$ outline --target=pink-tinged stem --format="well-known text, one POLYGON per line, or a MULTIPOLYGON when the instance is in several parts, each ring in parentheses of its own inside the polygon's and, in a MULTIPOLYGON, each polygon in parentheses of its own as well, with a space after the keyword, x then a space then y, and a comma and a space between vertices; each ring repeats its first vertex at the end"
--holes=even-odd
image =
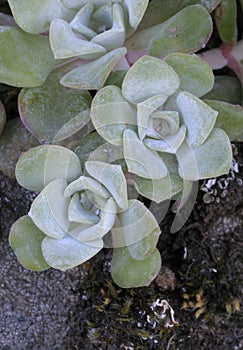
MULTIPOLYGON (((243 86, 243 65, 237 59, 233 54, 234 54, 233 49, 234 47, 231 45, 227 44, 223 44, 221 47, 221 51, 223 55, 227 61, 227 65, 229 68, 233 70, 240 80, 243 86)), ((235 51, 235 55, 237 51, 238 53, 239 51, 240 50, 235 51)), ((242 49, 243 51, 243 46, 242 49)))

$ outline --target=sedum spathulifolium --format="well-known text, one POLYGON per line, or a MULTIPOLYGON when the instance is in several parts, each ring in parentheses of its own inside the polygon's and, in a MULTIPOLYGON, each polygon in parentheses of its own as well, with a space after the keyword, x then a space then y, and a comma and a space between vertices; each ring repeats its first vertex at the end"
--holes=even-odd
POLYGON ((134 175, 135 187, 140 194, 158 203, 172 197, 183 190, 183 185, 202 179, 218 176, 228 172, 231 164, 232 155, 230 142, 226 133, 221 128, 214 128, 218 113, 199 98, 212 89, 214 80, 212 71, 208 65, 196 56, 180 53, 169 54, 163 61, 149 56, 143 56, 129 69, 124 78, 121 87, 110 85, 103 88, 97 93, 92 102, 91 109, 91 119, 98 133, 111 144, 122 147, 128 171, 134 175))
POLYGON ((23 187, 40 192, 31 205, 28 215, 22 217, 13 224, 10 235, 10 245, 14 250, 20 263, 28 269, 40 271, 52 267, 64 271, 79 265, 88 260, 95 255, 104 247, 115 247, 111 267, 113 280, 122 287, 137 287, 147 285, 154 279, 160 270, 161 262, 160 255, 156 247, 160 232, 159 226, 155 218, 142 202, 136 199, 129 199, 127 193, 127 185, 125 176, 120 165, 113 164, 97 161, 86 161, 84 171, 81 170, 80 160, 76 154, 64 147, 52 145, 43 145, 29 150, 19 159, 16 169, 16 178, 23 187))

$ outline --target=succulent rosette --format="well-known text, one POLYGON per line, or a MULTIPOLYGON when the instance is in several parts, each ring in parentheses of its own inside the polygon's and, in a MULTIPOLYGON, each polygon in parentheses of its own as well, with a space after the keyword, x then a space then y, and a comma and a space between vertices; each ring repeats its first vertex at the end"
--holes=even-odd
POLYGON ((120 165, 112 164, 91 160, 86 162, 84 172, 82 173, 79 157, 72 151, 64 147, 52 145, 34 147, 22 155, 17 164, 16 171, 16 178, 23 187, 35 191, 40 192, 34 200, 27 215, 22 217, 13 224, 10 235, 10 245, 14 250, 20 263, 26 268, 34 270, 44 270, 51 267, 64 271, 81 264, 95 255, 104 247, 114 247, 114 251, 112 263, 112 275, 117 284, 126 287, 148 285, 155 277, 159 271, 161 261, 156 246, 160 232, 158 224, 151 212, 138 200, 128 198, 126 178, 120 165), (132 266, 131 271, 127 271, 128 265, 132 266), (111 236, 106 235, 112 230, 111 236), (138 273, 143 270, 143 274, 138 273))
POLYGON ((229 138, 223 130, 214 127, 218 113, 199 98, 212 89, 214 81, 212 71, 208 65, 196 56, 182 53, 169 54, 164 60, 146 56, 141 57, 127 72, 123 80, 121 87, 112 85, 102 88, 93 99, 91 109, 91 119, 98 133, 111 144, 123 147, 124 157, 129 171, 135 175, 135 185, 139 193, 146 197, 158 202, 171 198, 183 189, 184 185, 201 179, 219 176, 228 172, 231 165, 232 153, 229 138))
MULTIPOLYGON (((49 1, 25 0, 21 2, 14 0, 9 0, 9 4, 16 22, 26 33, 21 32, 20 35, 29 40, 35 36, 37 41, 43 40, 43 46, 45 40, 38 35, 44 32, 49 32, 49 44, 55 59, 60 60, 75 59, 81 59, 79 66, 74 69, 71 67, 69 72, 62 77, 61 82, 64 86, 80 89, 97 89, 103 86, 106 79, 111 71, 122 58, 126 55, 127 51, 124 45, 126 38, 132 34, 137 28, 143 16, 148 5, 149 0, 118 0, 114 1, 106 0, 53 0, 49 1)), ((48 70, 48 67, 43 67, 43 70, 48 70)), ((11 30, 16 33, 16 28, 11 30)), ((49 66, 53 64, 53 58, 49 66)))

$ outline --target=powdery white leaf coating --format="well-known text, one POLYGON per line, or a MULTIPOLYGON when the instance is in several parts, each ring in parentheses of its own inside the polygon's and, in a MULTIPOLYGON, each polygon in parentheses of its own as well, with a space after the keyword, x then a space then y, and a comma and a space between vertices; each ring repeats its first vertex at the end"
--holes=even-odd
POLYGON ((69 183, 78 178, 81 174, 81 167, 79 159, 77 155, 69 149, 55 145, 42 145, 31 149, 24 153, 19 159, 16 166, 16 178, 20 185, 30 190, 39 192, 50 182, 55 179, 64 179, 69 183))
POLYGON ((215 124, 218 112, 209 107, 208 105, 196 97, 185 91, 179 93, 176 101, 180 115, 187 128, 187 137, 192 147, 198 147, 203 144, 211 132, 215 124))
POLYGON ((68 269, 72 268, 81 264, 88 260, 98 253, 103 247, 103 241, 100 239, 90 241, 86 243, 80 242, 69 236, 67 236, 61 239, 54 239, 49 237, 45 237, 42 243, 42 249, 43 255, 48 264, 52 267, 59 270, 64 271, 68 269))
POLYGON ((89 174, 105 186, 109 191, 115 200, 117 204, 121 209, 126 210, 128 205, 127 192, 127 185, 125 176, 120 165, 115 165, 97 161, 88 161, 85 163, 85 167, 89 174))
POLYGON ((35 199, 32 204, 30 210, 28 214, 31 218, 37 227, 43 232, 50 237, 55 238, 60 238, 65 237, 69 228, 70 224, 68 217, 68 209, 70 202, 69 198, 64 197, 64 191, 67 185, 66 181, 62 179, 55 179, 45 187, 35 199))
POLYGON ((125 98, 130 102, 134 103, 138 103, 143 101, 156 95, 164 95, 165 100, 175 92, 179 87, 180 83, 179 78, 175 71, 168 65, 164 62, 156 58, 148 56, 143 56, 130 68, 125 77, 122 84, 122 92, 125 98))
POLYGON ((157 153, 156 151, 152 150, 145 146, 143 142, 139 140, 139 139, 135 132, 129 129, 125 129, 123 136, 124 157, 126 161, 129 171, 142 177, 154 179, 158 179, 164 177, 167 173, 167 169, 163 161, 157 153))

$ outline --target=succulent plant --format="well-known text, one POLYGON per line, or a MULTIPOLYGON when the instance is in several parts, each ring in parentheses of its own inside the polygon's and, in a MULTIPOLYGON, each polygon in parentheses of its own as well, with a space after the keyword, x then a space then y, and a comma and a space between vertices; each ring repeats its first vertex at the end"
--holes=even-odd
POLYGON ((221 175, 228 172, 231 164, 232 155, 230 142, 225 132, 218 128, 214 128, 218 113, 198 98, 210 91, 213 85, 213 75, 209 66, 197 57, 180 53, 175 53, 167 56, 163 61, 149 56, 144 56, 135 63, 127 72, 122 83, 122 88, 112 85, 102 88, 93 99, 91 109, 91 119, 98 133, 111 144, 122 146, 128 170, 135 175, 135 183, 138 191, 144 196, 158 202, 172 197, 182 189, 182 179, 192 181, 221 175), (178 171, 175 167, 178 162, 178 171))
POLYGON ((8 0, 12 16, 0 14, 0 82, 22 88, 18 99, 19 117, 6 122, 5 110, 0 102, 0 169, 10 176, 15 175, 20 185, 38 193, 27 214, 13 224, 9 239, 20 263, 28 269, 40 271, 53 267, 62 271, 79 265, 93 257, 104 247, 113 248, 111 271, 114 280, 120 287, 138 287, 150 284, 160 270, 161 258, 156 246, 160 233, 159 225, 171 199, 176 200, 177 214, 171 228, 172 233, 178 230, 189 216, 196 199, 198 180, 219 176, 228 172, 231 166, 232 156, 230 141, 243 141, 243 110, 242 106, 243 67, 242 40, 237 43, 236 10, 243 3, 227 0, 151 0, 21 0, 8 0), (196 51, 205 47, 213 31, 214 22, 223 43, 220 47, 195 55, 196 51), (212 69, 219 69, 226 65, 233 70, 237 77, 214 76, 212 69), (91 94, 88 90, 98 90, 91 94))
POLYGON ((126 287, 148 285, 159 271, 161 261, 156 246, 160 231, 157 221, 143 203, 135 199, 129 199, 127 193, 127 185, 125 176, 120 165, 106 163, 98 161, 86 161, 85 166, 85 172, 82 174, 79 158, 75 153, 61 146, 51 146, 46 145, 33 148, 27 152, 19 159, 16 169, 16 177, 19 183, 26 188, 40 192, 31 205, 28 215, 21 218, 13 225, 10 235, 10 244, 14 250, 20 262, 27 268, 35 270, 44 270, 51 266, 64 271, 83 263, 99 252, 104 247, 115 247, 112 262, 112 274, 114 279, 119 285, 126 287), (133 266, 131 271, 127 273, 127 265, 133 266), (111 231, 111 237, 106 236, 111 231), (106 237, 106 244, 102 239, 106 237), (144 274, 139 273, 142 269, 144 274))

